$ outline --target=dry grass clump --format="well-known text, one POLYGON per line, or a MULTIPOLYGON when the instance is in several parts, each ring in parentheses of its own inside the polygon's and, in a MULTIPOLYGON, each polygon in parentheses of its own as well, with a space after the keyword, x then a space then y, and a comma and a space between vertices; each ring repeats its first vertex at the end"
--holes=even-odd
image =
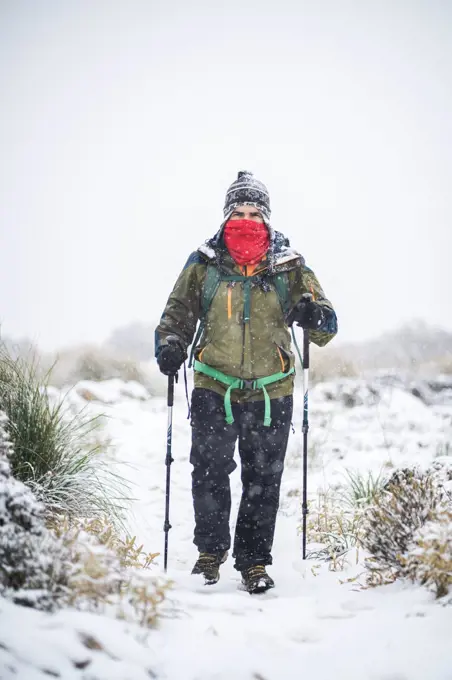
POLYGON ((337 490, 319 491, 316 504, 310 504, 307 524, 308 542, 318 544, 307 556, 312 559, 322 559, 328 561, 330 570, 340 571, 350 562, 349 557, 355 550, 357 563, 361 546, 371 554, 365 561, 367 585, 379 585, 392 582, 398 577, 405 577, 430 588, 438 598, 449 594, 452 584, 452 468, 448 468, 437 462, 433 467, 424 472, 417 468, 396 470, 387 482, 381 475, 364 474, 347 471, 348 485, 337 490))
POLYGON ((413 544, 407 554, 402 560, 404 571, 411 580, 419 582, 433 590, 437 598, 447 595, 452 584, 452 511, 439 512, 434 521, 427 523, 415 534, 413 544))
POLYGON ((155 626, 159 608, 169 587, 169 582, 155 576, 149 568, 159 553, 146 553, 141 545, 137 544, 135 537, 128 539, 121 539, 112 525, 105 519, 99 519, 70 522, 66 519, 53 522, 53 531, 59 537, 68 553, 72 568, 69 575, 65 603, 79 609, 101 613, 108 612, 119 618, 138 623, 145 627, 155 626))
POLYGON ((312 559, 321 559, 329 561, 329 568, 334 571, 342 569, 344 565, 343 557, 354 547, 358 552, 360 533, 360 524, 362 513, 358 507, 346 506, 341 502, 340 496, 331 490, 319 491, 316 503, 310 504, 307 525, 307 537, 308 543, 321 544, 316 548, 310 551, 308 557, 312 559))
POLYGON ((383 475, 374 475, 371 471, 364 473, 346 470, 346 484, 337 490, 329 489, 325 491, 319 491, 316 503, 310 505, 309 509, 307 529, 309 542, 320 544, 319 548, 311 551, 309 557, 315 559, 324 559, 330 562, 330 570, 341 570, 345 564, 345 557, 352 549, 356 549, 356 559, 358 559, 362 536, 362 519, 366 508, 378 494, 379 490, 384 483, 383 475))
POLYGON ((382 491, 375 499, 373 504, 366 512, 363 543, 376 560, 387 566, 400 567, 400 556, 404 554, 413 538, 415 531, 428 521, 434 518, 436 509, 441 501, 442 495, 433 474, 420 472, 419 468, 396 470, 382 491))

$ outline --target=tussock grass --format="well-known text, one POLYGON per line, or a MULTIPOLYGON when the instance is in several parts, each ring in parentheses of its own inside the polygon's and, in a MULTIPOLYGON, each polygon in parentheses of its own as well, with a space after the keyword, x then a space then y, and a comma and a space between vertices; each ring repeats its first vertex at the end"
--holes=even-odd
POLYGON ((364 473, 358 471, 354 471, 350 469, 345 470, 346 485, 344 489, 339 495, 344 504, 353 507, 362 507, 370 505, 376 498, 383 488, 386 482, 386 478, 381 471, 376 475, 371 471, 364 473))
POLYGON ((344 568, 344 558, 352 549, 356 549, 358 558, 358 551, 360 543, 360 525, 362 514, 359 508, 348 505, 344 505, 339 494, 331 489, 319 491, 316 502, 310 504, 309 509, 307 528, 308 543, 321 544, 308 552, 308 558, 325 560, 330 563, 330 570, 336 571, 344 568))
POLYGON ((12 358, 5 347, 0 345, 0 408, 7 416, 6 429, 14 446, 10 461, 13 476, 28 485, 40 501, 44 503, 48 513, 59 513, 72 517, 99 517, 107 515, 115 522, 120 524, 129 499, 129 487, 123 478, 112 469, 100 455, 102 445, 93 442, 100 423, 100 417, 88 418, 84 412, 71 414, 64 401, 54 404, 50 402, 46 389, 49 375, 41 380, 39 363, 36 359, 12 358))

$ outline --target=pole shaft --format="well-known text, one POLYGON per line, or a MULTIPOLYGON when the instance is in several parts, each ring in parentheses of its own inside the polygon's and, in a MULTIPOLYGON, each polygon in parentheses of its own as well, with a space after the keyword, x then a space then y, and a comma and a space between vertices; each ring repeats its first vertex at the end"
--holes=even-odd
POLYGON ((309 380, 309 330, 304 329, 303 334, 303 422, 302 426, 303 438, 303 485, 302 508, 303 535, 302 544, 302 559, 306 560, 306 549, 307 517, 308 510, 307 501, 307 476, 308 454, 308 433, 309 429, 308 408, 309 380))
POLYGON ((166 465, 166 484, 165 507, 165 513, 164 532, 165 536, 164 551, 164 571, 167 572, 168 554, 168 534, 171 527, 169 520, 170 498, 170 483, 171 463, 173 462, 172 453, 172 421, 174 397, 174 384, 175 376, 171 374, 168 378, 168 391, 167 400, 168 410, 167 433, 167 441, 165 465, 166 465))

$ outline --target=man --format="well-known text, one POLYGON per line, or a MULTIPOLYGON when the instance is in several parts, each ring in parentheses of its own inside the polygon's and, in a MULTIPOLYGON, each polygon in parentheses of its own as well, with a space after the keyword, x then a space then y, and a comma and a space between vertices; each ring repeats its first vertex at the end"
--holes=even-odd
POLYGON ((262 592, 275 585, 265 568, 270 563, 281 481, 293 409, 294 363, 288 320, 310 330, 310 339, 319 346, 325 345, 337 332, 336 316, 317 279, 285 237, 270 226, 270 203, 267 188, 249 172, 241 172, 226 194, 223 223, 217 233, 190 256, 172 291, 156 332, 156 356, 161 371, 166 375, 176 374, 187 357, 187 348, 192 344, 198 320, 202 321, 192 348, 195 372, 191 408, 192 443, 190 461, 193 466, 192 487, 195 521, 194 542, 200 553, 192 573, 203 575, 207 585, 218 582, 220 565, 226 560, 231 542, 229 524, 231 501, 229 475, 235 469, 234 450, 238 438, 243 490, 236 527, 233 554, 236 569, 241 572, 243 585, 251 593, 262 592))

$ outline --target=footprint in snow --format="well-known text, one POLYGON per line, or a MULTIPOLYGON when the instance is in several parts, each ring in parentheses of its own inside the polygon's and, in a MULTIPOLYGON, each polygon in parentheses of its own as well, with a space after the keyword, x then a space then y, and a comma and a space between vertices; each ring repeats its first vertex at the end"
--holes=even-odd
POLYGON ((356 600, 350 600, 345 602, 341 603, 341 607, 346 610, 350 612, 369 611, 374 610, 375 607, 366 604, 360 601, 356 600))

